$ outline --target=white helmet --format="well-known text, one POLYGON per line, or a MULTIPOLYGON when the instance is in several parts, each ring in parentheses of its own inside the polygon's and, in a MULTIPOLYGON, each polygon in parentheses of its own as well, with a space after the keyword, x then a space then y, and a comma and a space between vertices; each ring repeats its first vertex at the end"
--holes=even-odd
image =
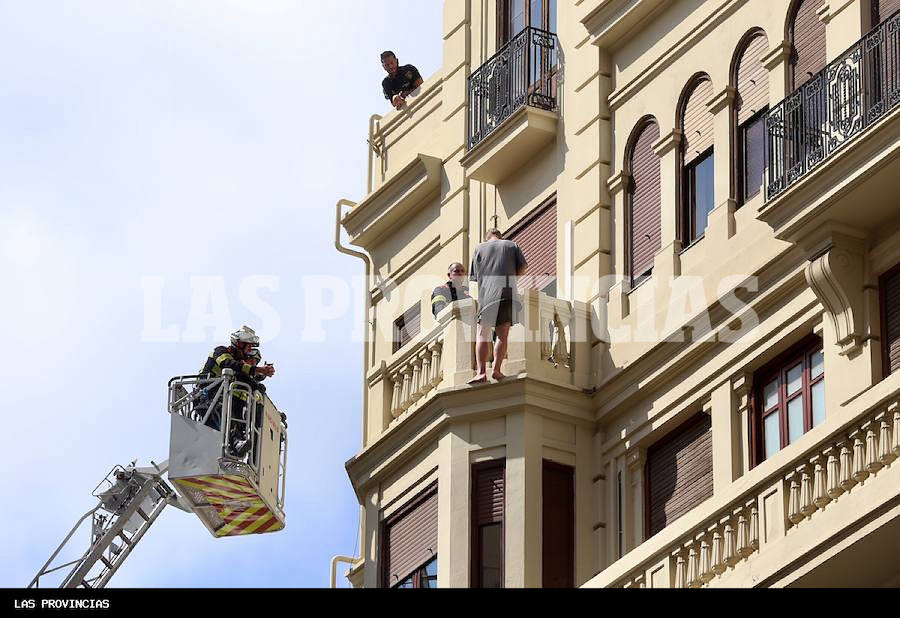
POLYGON ((248 343, 254 346, 258 346, 260 342, 258 337, 253 329, 245 325, 231 334, 231 344, 236 345, 240 343, 248 343))

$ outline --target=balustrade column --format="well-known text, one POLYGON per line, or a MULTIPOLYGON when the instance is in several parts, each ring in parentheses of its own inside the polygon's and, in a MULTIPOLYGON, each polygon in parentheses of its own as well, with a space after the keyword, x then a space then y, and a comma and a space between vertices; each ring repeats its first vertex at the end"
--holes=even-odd
POLYGON ((885 411, 876 415, 876 420, 879 430, 878 450, 880 463, 884 466, 889 466, 898 458, 892 451, 892 436, 897 428, 894 424, 892 428, 891 415, 885 411))
POLYGON ((850 436, 853 446, 853 479, 858 483, 863 483, 871 475, 866 466, 866 462, 865 431, 858 430, 853 432, 850 436))

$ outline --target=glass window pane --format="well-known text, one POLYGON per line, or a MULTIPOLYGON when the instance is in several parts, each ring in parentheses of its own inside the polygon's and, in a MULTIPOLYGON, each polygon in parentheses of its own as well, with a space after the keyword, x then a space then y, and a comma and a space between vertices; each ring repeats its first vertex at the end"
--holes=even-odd
POLYGON ((760 193, 763 184, 764 168, 764 115, 743 128, 744 156, 744 176, 743 180, 744 192, 744 199, 748 200, 760 193))
POLYGON ((436 557, 423 568, 420 577, 422 588, 437 588, 437 559, 436 557))
POLYGON ((767 411, 778 405, 779 401, 779 387, 780 383, 778 379, 772 380, 772 382, 765 386, 764 393, 765 411, 767 411))
POLYGON ((764 419, 764 434, 765 458, 767 459, 779 452, 780 448, 779 414, 775 412, 764 419))
POLYGON ((821 381, 812 387, 812 417, 813 427, 816 427, 825 421, 825 382, 821 381))
POLYGON ((510 38, 513 37, 525 28, 525 0, 510 0, 510 38))
POLYGON ((711 154, 697 165, 695 180, 695 191, 696 201, 695 206, 696 238, 704 234, 707 226, 709 212, 714 208, 714 155, 711 154))
POLYGON ((804 397, 800 396, 788 403, 788 436, 789 444, 793 444, 797 440, 804 435, 805 431, 804 420, 804 397))
POLYGON ((788 396, 792 395, 800 391, 803 386, 803 364, 801 363, 788 370, 787 377, 787 392, 788 396))
POLYGON ((400 583, 394 586, 394 588, 413 588, 413 575, 404 580, 400 583))
POLYGON ((818 351, 812 355, 810 359, 811 373, 811 379, 815 379, 824 374, 824 355, 822 351, 818 351))
POLYGON ((543 4, 542 0, 530 0, 530 25, 533 27, 543 29, 545 26, 543 22, 543 4))
POLYGON ((557 0, 549 0, 549 6, 548 10, 549 14, 549 25, 548 29, 555 34, 557 31, 557 0))
POLYGON ((503 583, 501 578, 502 570, 502 525, 498 523, 480 527, 480 544, 481 554, 480 559, 482 588, 503 588, 503 583))

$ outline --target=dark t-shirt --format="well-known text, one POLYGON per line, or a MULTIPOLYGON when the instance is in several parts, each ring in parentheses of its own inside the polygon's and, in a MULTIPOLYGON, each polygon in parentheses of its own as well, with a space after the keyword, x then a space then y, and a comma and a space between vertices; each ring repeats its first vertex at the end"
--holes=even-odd
POLYGON ((512 241, 499 239, 482 243, 476 248, 470 267, 470 281, 476 281, 478 285, 479 317, 491 306, 504 300, 511 299, 517 307, 521 304, 515 286, 517 272, 527 266, 527 261, 520 248, 512 241))
POLYGON ((383 91, 386 99, 391 101, 394 96, 414 89, 415 82, 422 78, 416 66, 410 65, 399 66, 396 76, 392 77, 388 76, 382 81, 383 91))

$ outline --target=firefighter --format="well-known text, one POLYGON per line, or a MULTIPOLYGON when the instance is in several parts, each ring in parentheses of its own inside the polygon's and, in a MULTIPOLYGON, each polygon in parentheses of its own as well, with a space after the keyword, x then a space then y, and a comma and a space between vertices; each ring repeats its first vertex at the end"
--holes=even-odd
POLYGON ((431 296, 432 312, 435 317, 450 303, 465 298, 469 298, 468 288, 465 284, 466 271, 464 265, 455 261, 448 268, 448 280, 445 284, 435 288, 431 296))
MULTIPOLYGON (((231 334, 231 346, 217 346, 210 355, 200 373, 207 378, 219 378, 227 368, 234 371, 235 379, 250 386, 252 390, 257 390, 258 380, 273 376, 275 371, 274 365, 255 366, 252 360, 260 339, 251 328, 245 326, 231 334)), ((249 451, 251 445, 242 423, 232 423, 232 430, 229 439, 229 444, 234 455, 243 456, 249 451)), ((245 411, 249 397, 247 391, 237 390, 232 398, 232 415, 235 420, 242 421, 246 418, 245 411)), ((217 406, 206 423, 218 431, 221 426, 221 407, 217 406)))

